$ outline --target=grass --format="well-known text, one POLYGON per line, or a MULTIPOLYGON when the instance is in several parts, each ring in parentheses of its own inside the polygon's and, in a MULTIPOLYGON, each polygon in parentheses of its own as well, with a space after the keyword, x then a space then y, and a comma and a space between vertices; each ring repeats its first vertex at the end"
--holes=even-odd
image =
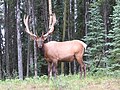
POLYGON ((56 78, 58 79, 51 78, 48 82, 47 77, 48 76, 43 76, 35 78, 27 78, 24 80, 23 81, 18 79, 7 79, 4 81, 0 81, 0 90, 120 90, 120 77, 118 74, 117 76, 111 75, 96 75, 98 74, 94 75, 88 74, 86 78, 85 79, 81 79, 80 80, 79 75, 69 75, 65 76, 61 75, 56 78))

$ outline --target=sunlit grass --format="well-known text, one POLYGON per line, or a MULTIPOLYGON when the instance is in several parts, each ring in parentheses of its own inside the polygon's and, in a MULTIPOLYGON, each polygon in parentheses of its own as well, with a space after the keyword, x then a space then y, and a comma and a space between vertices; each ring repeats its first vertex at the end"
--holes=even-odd
POLYGON ((114 75, 110 76, 111 75, 101 75, 95 74, 97 75, 92 75, 88 73, 86 78, 80 79, 79 75, 68 75, 64 76, 64 75, 57 76, 57 79, 53 78, 53 77, 49 80, 48 81, 47 76, 43 76, 35 78, 34 77, 32 78, 25 78, 24 80, 14 79, 7 79, 3 81, 0 81, 0 90, 120 90, 120 77, 118 75, 114 77, 114 75))

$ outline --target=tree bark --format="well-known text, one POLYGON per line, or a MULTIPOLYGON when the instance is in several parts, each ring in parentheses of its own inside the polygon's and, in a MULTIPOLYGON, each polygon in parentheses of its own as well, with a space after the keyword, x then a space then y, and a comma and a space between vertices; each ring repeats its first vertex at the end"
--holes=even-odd
MULTIPOLYGON (((66 6, 67 0, 65 0, 64 3, 64 10, 63 23, 63 32, 62 41, 64 41, 65 37, 66 26, 66 22, 67 10, 67 4, 66 6)), ((64 62, 61 62, 61 74, 65 73, 64 72, 64 62)))
MULTIPOLYGON (((30 36, 28 34, 28 39, 27 52, 27 71, 26 76, 28 77, 29 76, 30 64, 30 36)), ((30 6, 31 8, 31 5, 30 0, 26 0, 25 5, 26 3, 26 11, 29 16, 31 11, 31 10, 30 6)))
MULTIPOLYGON (((3 21, 4 16, 2 15, 4 14, 3 10, 4 12, 3 8, 1 8, 0 13, 1 17, 0 15, 0 79, 2 79, 2 69, 3 65, 2 64, 3 60, 4 48, 4 44, 3 46, 4 41, 3 40, 2 27, 4 24, 4 19, 3 21)), ((4 5, 4 1, 2 0, 0 1, 0 5, 4 5)))
MULTIPOLYGON (((77 16, 77 0, 74 0, 74 33, 76 33, 77 29, 77 20, 76 22, 77 16)), ((77 71, 76 65, 76 61, 74 59, 74 74, 76 74, 76 69, 77 71)))
POLYGON ((85 0, 84 2, 85 4, 85 34, 87 37, 88 29, 87 23, 88 19, 88 8, 89 2, 85 0))
POLYGON ((44 19, 45 31, 47 32, 49 30, 48 23, 48 17, 47 8, 48 8, 47 4, 47 0, 43 0, 44 2, 44 11, 43 12, 45 16, 44 15, 44 19))
POLYGON ((2 39, 1 26, 1 21, 0 24, 0 79, 2 79, 2 55, 3 57, 2 52, 3 51, 1 47, 2 47, 2 43, 3 43, 2 39))
POLYGON ((9 16, 8 11, 9 7, 7 2, 5 1, 4 0, 5 8, 5 48, 6 46, 5 51, 5 56, 6 62, 5 60, 6 64, 6 72, 9 77, 10 75, 10 66, 9 53, 9 34, 8 30, 9 22, 9 17, 8 19, 9 16), (8 8, 7 9, 7 7, 8 7, 8 8))
POLYGON ((16 24, 15 19, 16 21, 15 10, 17 10, 13 7, 15 6, 17 1, 15 1, 13 0, 12 10, 11 14, 12 12, 11 17, 11 22, 13 22, 12 25, 13 23, 13 27, 11 24, 12 28, 11 26, 12 29, 10 30, 14 33, 10 33, 13 34, 12 39, 13 43, 12 44, 12 54, 14 54, 10 57, 13 58, 11 60, 13 61, 9 61, 13 64, 11 65, 10 63, 11 67, 11 70, 9 70, 13 72, 11 73, 14 77, 15 74, 13 73, 18 70, 16 70, 17 67, 17 63, 16 65, 17 61, 17 56, 16 58, 17 54, 17 37, 16 24))
POLYGON ((17 15, 16 14, 17 18, 16 20, 18 21, 16 21, 17 27, 17 41, 18 55, 18 69, 19 79, 23 80, 23 71, 22 58, 22 45, 21 41, 20 28, 20 0, 17 0, 17 13, 16 11, 17 15))
MULTIPOLYGON (((34 39, 34 66, 35 72, 35 76, 36 78, 38 73, 37 70, 37 52, 36 43, 34 39)), ((33 0, 31 1, 32 5, 32 22, 33 30, 34 34, 36 34, 35 27, 35 20, 34 7, 34 1, 33 0)))
MULTIPOLYGON (((103 16, 104 20, 105 33, 105 43, 107 43, 107 39, 108 27, 107 20, 108 22, 108 17, 107 16, 108 14, 107 10, 108 12, 107 8, 108 4, 108 0, 106 0, 104 2, 103 9, 104 15, 103 14, 104 18, 103 16)), ((107 49, 107 46, 105 44, 104 50, 104 54, 107 49)))
MULTIPOLYGON (((49 8, 49 28, 48 31, 51 27, 52 23, 52 4, 51 0, 48 0, 49 8)), ((53 68, 50 73, 50 78, 52 75, 53 68)), ((49 39, 48 40, 49 42, 49 39)))
MULTIPOLYGON (((68 40, 71 40, 71 32, 70 34, 71 30, 71 18, 72 10, 71 12, 72 6, 71 7, 72 3, 72 0, 70 0, 69 3, 68 18, 68 40)), ((71 62, 69 62, 69 74, 71 74, 71 62)))

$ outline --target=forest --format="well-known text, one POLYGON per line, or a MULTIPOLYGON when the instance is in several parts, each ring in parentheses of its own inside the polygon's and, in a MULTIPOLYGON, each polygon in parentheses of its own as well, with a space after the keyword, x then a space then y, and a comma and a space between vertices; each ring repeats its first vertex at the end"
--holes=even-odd
MULTIPOLYGON (((57 21, 55 25, 55 29, 54 31, 45 42, 54 41, 69 41, 74 39, 83 41, 87 44, 87 48, 84 55, 84 61, 87 68, 88 73, 93 75, 98 72, 100 73, 103 72, 114 75, 114 71, 115 72, 120 75, 120 0, 51 0, 52 4, 52 12, 56 14, 57 21)), ((49 10, 48 0, 0 0, 0 78, 1 80, 13 78, 17 78, 22 79, 26 77, 34 77, 46 75, 48 74, 47 67, 48 66, 46 61, 37 47, 35 41, 31 40, 30 36, 25 32, 25 26, 23 20, 24 15, 29 15, 30 19, 29 20, 29 25, 30 31, 39 36, 41 36, 43 32, 47 33, 49 26, 49 10)), ((58 75, 62 74, 67 75, 73 74, 77 74, 80 72, 79 67, 80 67, 77 61, 71 62, 59 62, 57 67, 58 71, 58 75)))

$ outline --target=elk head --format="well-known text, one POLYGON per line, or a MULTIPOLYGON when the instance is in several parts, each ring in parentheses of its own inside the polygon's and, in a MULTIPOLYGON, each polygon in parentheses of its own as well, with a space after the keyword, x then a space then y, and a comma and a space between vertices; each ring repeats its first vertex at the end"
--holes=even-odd
POLYGON ((36 41, 38 48, 42 48, 44 43, 44 42, 48 37, 54 30, 54 26, 56 22, 56 15, 54 13, 52 16, 52 24, 50 28, 49 27, 49 31, 45 34, 42 33, 41 37, 40 37, 36 35, 31 32, 30 32, 28 24, 29 16, 25 17, 27 16, 24 16, 24 23, 26 28, 25 29, 26 32, 30 35, 31 39, 36 41))

